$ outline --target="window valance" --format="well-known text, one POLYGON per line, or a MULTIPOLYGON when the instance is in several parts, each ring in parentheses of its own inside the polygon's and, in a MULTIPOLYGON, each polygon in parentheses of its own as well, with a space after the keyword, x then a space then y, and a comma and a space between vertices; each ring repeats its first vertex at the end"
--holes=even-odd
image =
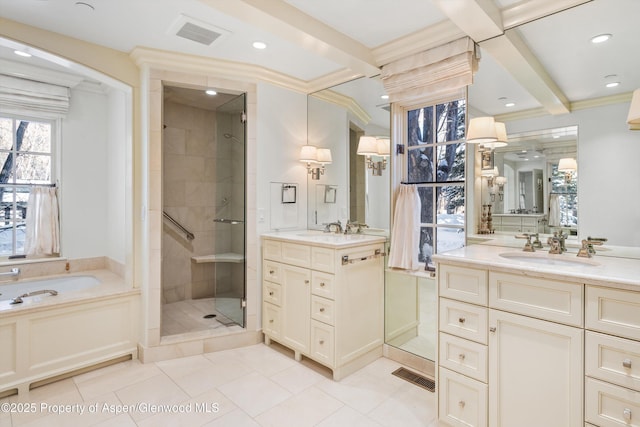
POLYGON ((468 36, 437 47, 393 62, 383 66, 381 76, 385 88, 389 97, 390 102, 408 101, 419 98, 423 100, 432 98, 437 101, 446 98, 464 97, 464 89, 473 82, 473 76, 478 67, 478 57, 475 43, 468 36))
POLYGON ((51 118, 57 118, 65 116, 69 110, 70 100, 70 90, 66 87, 0 74, 0 111, 11 112, 31 112, 51 118))

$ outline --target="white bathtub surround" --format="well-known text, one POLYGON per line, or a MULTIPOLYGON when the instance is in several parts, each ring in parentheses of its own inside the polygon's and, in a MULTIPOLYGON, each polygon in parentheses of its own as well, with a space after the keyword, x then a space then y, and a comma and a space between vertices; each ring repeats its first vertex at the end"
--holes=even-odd
POLYGON ((25 259, 16 259, 0 263, 0 272, 8 271, 15 267, 20 268, 20 275, 15 278, 10 278, 0 281, 0 285, 21 280, 52 276, 52 275, 76 273, 95 270, 106 270, 113 273, 118 276, 124 277, 125 268, 124 265, 108 257, 97 257, 76 259, 72 259, 61 257, 46 257, 36 258, 28 257, 25 259))
MULTIPOLYGON (((100 281, 100 285, 65 292, 60 282, 75 275, 67 274, 52 276, 51 288, 60 292, 54 296, 46 294, 27 298, 20 304, 10 304, 10 300, 0 301, 0 335, 3 345, 3 350, 0 356, 0 392, 15 390, 21 393, 27 391, 32 383, 85 368, 127 355, 137 357, 137 344, 139 340, 139 315, 140 291, 125 284, 121 277, 106 270, 96 270, 89 273, 100 281)), ((20 286, 20 281, 7 286, 20 286)))
POLYGON ((60 253, 60 234, 59 217, 58 200, 56 192, 56 187, 35 187, 31 188, 27 208, 28 214, 26 220, 25 251, 26 255, 39 254, 51 255, 60 253))

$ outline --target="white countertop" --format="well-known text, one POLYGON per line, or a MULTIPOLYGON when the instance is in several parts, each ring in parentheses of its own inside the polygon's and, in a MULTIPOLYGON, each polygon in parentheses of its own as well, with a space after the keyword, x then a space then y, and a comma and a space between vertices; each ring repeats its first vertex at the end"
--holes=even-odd
POLYGON ((503 217, 503 216, 514 217, 537 217, 535 218, 545 217, 545 214, 541 213, 531 213, 527 214, 523 213, 492 213, 493 218, 494 217, 498 216, 503 217))
POLYGON ((526 252, 509 247, 482 245, 474 245, 438 254, 433 257, 436 262, 451 262, 472 267, 488 267, 499 270, 509 269, 517 271, 526 276, 536 276, 571 281, 577 281, 588 284, 640 291, 640 260, 634 259, 597 256, 590 258, 579 258, 574 254, 566 253, 558 255, 548 254, 548 250, 540 249, 533 253, 526 252), (516 259, 511 257, 520 257, 516 259))
POLYGON ((365 234, 326 233, 321 231, 313 230, 298 230, 294 231, 282 231, 263 234, 261 237, 284 241, 339 249, 368 244, 384 243, 386 239, 384 236, 365 234))

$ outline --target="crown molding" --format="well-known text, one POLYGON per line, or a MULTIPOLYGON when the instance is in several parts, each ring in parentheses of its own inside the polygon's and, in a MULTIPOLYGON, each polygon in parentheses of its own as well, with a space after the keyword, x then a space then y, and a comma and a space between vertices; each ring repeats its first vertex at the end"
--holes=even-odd
POLYGON ((312 94, 313 97, 335 104, 344 108, 356 117, 365 125, 371 121, 371 117, 354 99, 350 97, 331 90, 324 90, 312 94))
POLYGON ((210 75, 214 69, 217 77, 246 82, 256 83, 260 81, 280 86, 293 91, 305 93, 309 92, 310 83, 257 65, 205 57, 183 54, 140 47, 135 47, 129 55, 138 67, 146 65, 165 70, 177 72, 189 72, 210 75))

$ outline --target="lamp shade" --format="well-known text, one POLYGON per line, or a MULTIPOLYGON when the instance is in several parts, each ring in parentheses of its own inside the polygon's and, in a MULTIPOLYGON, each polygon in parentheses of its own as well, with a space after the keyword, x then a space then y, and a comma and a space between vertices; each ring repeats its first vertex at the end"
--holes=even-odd
POLYGON ((466 140, 469 143, 475 143, 484 144, 498 141, 494 117, 478 117, 470 120, 469 126, 467 131, 466 140))
POLYGON ((627 122, 629 125, 630 130, 640 130, 640 89, 636 89, 633 93, 632 99, 629 111, 627 122))
POLYGON ((305 145, 301 147, 299 159, 301 162, 305 162, 310 163, 317 162, 317 149, 315 146, 309 145, 305 145))
POLYGON ((374 155, 378 155, 378 150, 377 139, 372 136, 361 136, 358 145, 357 150, 357 154, 370 156, 374 155))
POLYGON ((507 146, 508 142, 505 123, 499 122, 495 122, 496 134, 497 140, 493 142, 487 142, 483 143, 483 146, 492 149, 507 146))
POLYGON ((377 154, 380 156, 389 156, 390 154, 390 139, 388 138, 378 138, 377 141, 377 154))
POLYGON ((506 177, 502 176, 497 176, 495 179, 496 184, 499 185, 503 185, 507 183, 507 181, 506 177))
POLYGON ((572 172, 577 170, 577 161, 573 158, 561 158, 559 161, 558 167, 558 171, 563 172, 572 172))
POLYGON ((330 164, 332 163, 332 159, 331 150, 327 148, 320 148, 318 149, 317 150, 317 162, 321 164, 330 164))

